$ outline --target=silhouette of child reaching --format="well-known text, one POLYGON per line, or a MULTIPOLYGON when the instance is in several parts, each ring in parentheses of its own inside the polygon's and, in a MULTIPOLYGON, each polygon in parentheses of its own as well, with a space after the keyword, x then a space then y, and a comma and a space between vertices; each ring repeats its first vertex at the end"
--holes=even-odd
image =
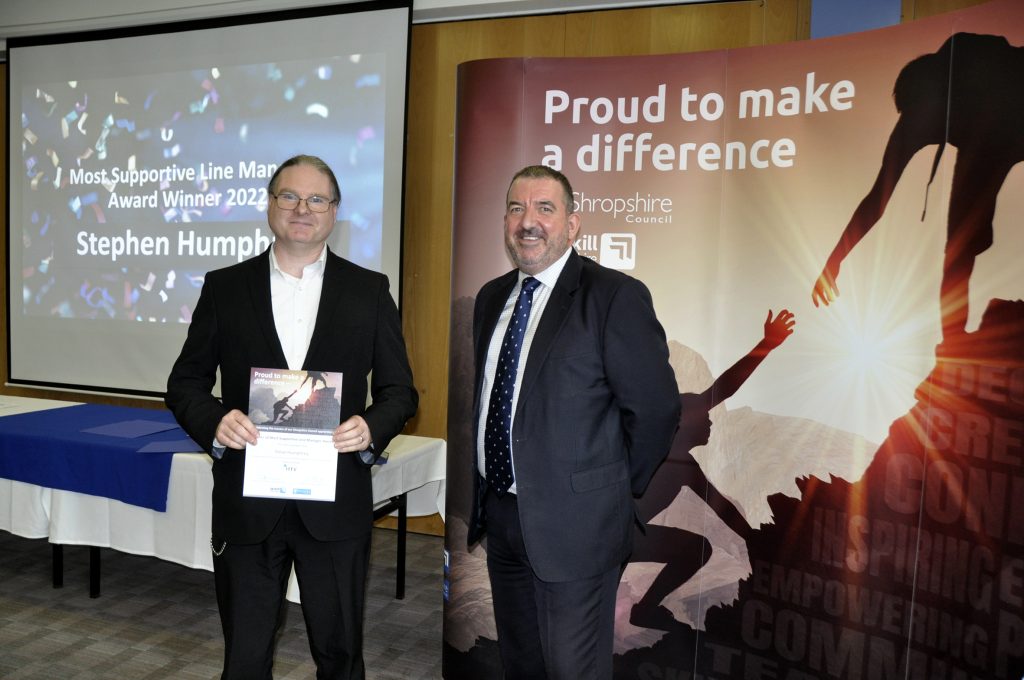
POLYGON ((676 527, 652 524, 651 520, 672 503, 684 487, 692 488, 728 527, 742 538, 752 529, 741 512, 711 484, 690 452, 692 448, 708 443, 711 429, 710 411, 735 393, 771 351, 783 343, 793 331, 795 316, 785 308, 774 318, 770 309, 764 324, 764 337, 753 349, 728 369, 704 393, 680 393, 681 412, 680 425, 669 454, 654 476, 645 492, 637 501, 640 526, 634 537, 634 548, 629 562, 651 562, 665 564, 644 595, 632 608, 630 621, 634 626, 667 630, 681 625, 667 608, 660 604, 667 596, 685 583, 710 560, 711 544, 704 536, 676 527))

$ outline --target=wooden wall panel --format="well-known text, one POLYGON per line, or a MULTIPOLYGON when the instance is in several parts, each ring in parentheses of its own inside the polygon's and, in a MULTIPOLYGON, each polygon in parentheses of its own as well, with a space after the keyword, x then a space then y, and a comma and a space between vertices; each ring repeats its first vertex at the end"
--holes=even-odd
POLYGON ((901 7, 901 21, 905 22, 929 17, 934 15, 965 8, 983 3, 988 0, 902 0, 901 7))
POLYGON ((778 0, 773 2, 736 2, 703 4, 656 8, 645 10, 614 10, 566 15, 566 50, 563 56, 615 56, 656 54, 711 50, 769 44, 803 38, 809 35, 809 1, 778 0), (806 28, 801 32, 799 17, 803 11, 807 16, 806 28))

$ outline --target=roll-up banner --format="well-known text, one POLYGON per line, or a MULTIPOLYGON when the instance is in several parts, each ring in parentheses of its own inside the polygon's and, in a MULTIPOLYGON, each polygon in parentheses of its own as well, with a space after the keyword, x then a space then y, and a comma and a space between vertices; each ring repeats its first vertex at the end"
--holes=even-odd
POLYGON ((501 677, 484 547, 465 545, 474 471, 472 309, 479 286, 511 268, 503 248, 502 217, 509 179, 523 165, 548 164, 569 176, 583 224, 576 252, 641 279, 649 288, 667 335, 684 413, 672 451, 637 504, 644 525, 619 584, 614 641, 615 678, 650 680, 695 678, 1020 679, 1024 666, 1024 167, 1024 2, 998 0, 969 9, 872 32, 765 47, 670 55, 603 58, 519 58, 468 62, 459 67, 454 230, 444 648, 444 677, 453 680, 501 677), (789 337, 776 321, 782 309, 796 315, 789 337), (710 414, 710 435, 690 425, 710 414))

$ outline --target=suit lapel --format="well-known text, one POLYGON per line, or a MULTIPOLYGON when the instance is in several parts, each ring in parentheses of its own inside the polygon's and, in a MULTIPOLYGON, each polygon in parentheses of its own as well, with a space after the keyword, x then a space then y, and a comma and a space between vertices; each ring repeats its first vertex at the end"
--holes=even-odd
POLYGON ((274 322, 271 291, 270 286, 270 253, 268 249, 258 258, 253 261, 255 265, 247 269, 248 278, 247 285, 258 325, 275 355, 276 366, 287 367, 287 363, 274 322))
POLYGON ((544 365, 556 338, 565 321, 575 293, 579 285, 582 268, 579 255, 572 251, 551 293, 535 332, 526 363, 518 401, 520 405, 524 403, 544 365))
POLYGON ((484 366, 486 362, 489 345, 505 303, 510 295, 518 280, 518 270, 513 270, 504 276, 500 284, 496 287, 490 300, 483 301, 481 308, 482 313, 474 350, 476 359, 477 371, 477 394, 482 384, 484 366))
POLYGON ((333 315, 339 306, 337 302, 342 292, 342 271, 340 259, 332 254, 328 248, 325 266, 321 292, 314 329, 302 367, 316 369, 311 363, 319 345, 333 321, 333 315))

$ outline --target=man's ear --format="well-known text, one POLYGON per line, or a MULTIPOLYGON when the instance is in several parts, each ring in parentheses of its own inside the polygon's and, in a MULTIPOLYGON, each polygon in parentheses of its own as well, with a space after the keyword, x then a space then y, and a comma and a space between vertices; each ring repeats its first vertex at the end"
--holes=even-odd
POLYGON ((581 229, 582 223, 581 216, 577 211, 568 216, 568 224, 569 228, 570 242, 575 242, 577 239, 581 229))

